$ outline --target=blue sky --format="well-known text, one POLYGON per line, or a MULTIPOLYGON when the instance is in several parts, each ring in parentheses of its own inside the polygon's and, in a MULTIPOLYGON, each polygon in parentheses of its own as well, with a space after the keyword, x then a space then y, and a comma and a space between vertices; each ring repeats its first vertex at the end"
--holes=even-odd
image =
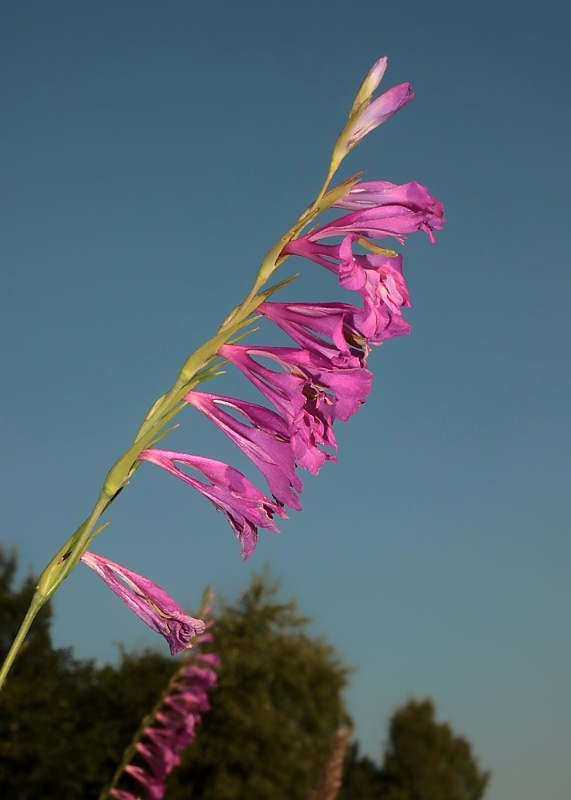
MULTIPOLYGON (((183 604, 195 605, 207 583, 231 599, 266 562, 314 621, 312 631, 329 638, 356 672, 347 699, 364 752, 379 757, 390 711, 411 696, 433 696, 440 715, 472 741, 483 765, 494 772, 488 800, 523 800, 565 796, 571 787, 568 752, 571 703, 569 484, 569 166, 569 10, 564 2, 241 2, 9 2, 1 3, 2 205, 2 542, 18 548, 24 570, 39 571, 90 510, 109 465, 126 446, 150 403, 171 384, 182 361, 245 295, 263 255, 317 193, 329 153, 364 74, 380 55, 390 55, 384 87, 410 80, 417 98, 351 153, 342 175, 364 169, 369 179, 422 182, 445 204, 448 222, 434 246, 419 234, 404 245, 412 334, 373 351, 369 364, 376 377, 370 400, 338 433, 340 461, 305 479, 304 511, 283 524, 281 537, 265 532, 247 565, 223 517, 189 488, 146 464, 108 515, 112 522, 93 549, 157 581, 183 604)), ((55 596, 54 640, 85 658, 114 659, 118 646, 160 645, 87 568, 78 568, 55 596)), ((169 445, 244 465, 239 453, 190 408, 169 445)), ((287 264, 303 273, 281 298, 322 301, 342 298, 331 274, 300 260, 287 264)), ((244 383, 231 373, 220 379, 217 391, 244 394, 244 383)))

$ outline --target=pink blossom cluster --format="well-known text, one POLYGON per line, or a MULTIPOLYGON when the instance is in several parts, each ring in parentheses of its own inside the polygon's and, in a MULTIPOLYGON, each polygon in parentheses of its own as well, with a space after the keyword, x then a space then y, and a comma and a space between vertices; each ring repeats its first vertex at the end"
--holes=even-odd
MULTIPOLYGON (((381 248, 374 241, 391 237, 402 243, 408 234, 423 230, 432 242, 443 224, 443 206, 426 188, 414 181, 399 186, 385 181, 356 182, 334 206, 351 212, 286 243, 279 256, 302 256, 336 274, 339 285, 358 294, 359 306, 341 302, 309 303, 262 302, 256 310, 287 334, 295 346, 266 346, 225 343, 219 348, 218 355, 235 366, 259 391, 271 407, 222 395, 192 389, 183 400, 204 414, 252 461, 264 477, 268 490, 262 491, 230 464, 201 456, 156 448, 143 450, 138 458, 155 464, 192 486, 223 512, 240 543, 244 560, 255 550, 259 528, 277 532, 275 517, 287 517, 286 508, 301 510, 300 496, 303 486, 298 469, 317 474, 325 461, 336 461, 337 444, 333 424, 338 420, 346 422, 368 398, 373 377, 366 364, 371 346, 411 331, 401 309, 411 305, 403 273, 401 255, 381 248), (184 468, 194 470, 202 479, 189 474, 184 468)), ((392 89, 370 104, 370 96, 387 64, 383 58, 373 68, 362 90, 369 93, 350 119, 356 120, 347 133, 350 145, 413 98, 408 83, 392 89)))

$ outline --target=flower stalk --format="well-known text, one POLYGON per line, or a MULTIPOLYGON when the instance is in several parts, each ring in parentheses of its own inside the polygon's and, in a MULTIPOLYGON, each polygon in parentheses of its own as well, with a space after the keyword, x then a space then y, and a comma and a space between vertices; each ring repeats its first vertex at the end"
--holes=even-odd
POLYGON ((98 799, 136 800, 136 796, 129 791, 117 788, 123 776, 128 774, 141 785, 149 800, 159 800, 164 797, 168 775, 179 764, 182 751, 193 743, 195 730, 201 719, 202 714, 209 710, 208 693, 217 683, 217 670, 221 661, 215 653, 202 653, 202 646, 213 639, 211 631, 214 623, 211 615, 213 595, 209 589, 204 595, 199 615, 206 618, 205 628, 196 638, 197 649, 184 658, 152 710, 143 719, 114 774, 110 785, 103 790, 98 799), (143 762, 144 766, 132 761, 143 762))

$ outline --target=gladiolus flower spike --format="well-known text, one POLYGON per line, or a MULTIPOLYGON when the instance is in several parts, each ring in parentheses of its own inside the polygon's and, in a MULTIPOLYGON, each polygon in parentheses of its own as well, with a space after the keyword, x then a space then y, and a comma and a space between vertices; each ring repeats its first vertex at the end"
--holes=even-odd
MULTIPOLYGON (((154 463, 198 490, 225 514, 241 545, 244 560, 253 553, 260 527, 278 533, 273 516, 287 517, 285 507, 301 511, 300 496, 303 485, 297 473, 298 466, 316 475, 326 461, 336 461, 337 443, 333 427, 337 420, 346 422, 366 400, 371 390, 372 374, 366 366, 370 348, 396 336, 409 334, 410 326, 401 313, 411 303, 403 272, 403 255, 379 246, 373 241, 391 237, 402 244, 408 234, 423 230, 432 242, 445 221, 443 205, 425 187, 414 181, 400 185, 384 181, 350 181, 344 195, 337 192, 334 207, 349 212, 300 236, 301 225, 278 253, 277 264, 294 255, 310 260, 335 274, 340 286, 356 293, 361 305, 339 302, 312 303, 270 302, 267 293, 254 310, 282 329, 296 346, 254 346, 225 342, 218 347, 216 354, 236 367, 260 392, 275 410, 243 400, 191 389, 182 400, 202 412, 240 448, 263 474, 269 489, 269 496, 252 484, 240 471, 223 462, 187 453, 145 448, 137 458, 154 463), (207 483, 188 474, 182 465, 202 473, 207 483), (366 252, 355 252, 360 245, 366 252)), ((332 167, 367 134, 414 98, 408 83, 391 88, 374 101, 372 97, 386 70, 386 57, 376 62, 362 85, 333 153, 332 167)), ((304 226, 315 217, 302 216, 304 226)))
MULTIPOLYGON (((445 221, 443 205, 425 187, 414 181, 400 185, 384 181, 349 181, 344 195, 338 192, 333 207, 351 212, 301 235, 293 235, 278 252, 278 263, 293 255, 304 257, 334 273, 340 286, 357 294, 361 305, 340 302, 312 303, 278 303, 264 299, 254 310, 281 328, 298 347, 254 346, 226 342, 220 345, 216 354, 239 369, 275 410, 247 401, 192 389, 182 399, 202 412, 230 438, 258 468, 268 483, 270 497, 256 487, 240 472, 226 463, 189 454, 155 449, 143 449, 138 458, 154 463, 203 493, 225 515, 242 546, 243 559, 250 557, 256 545, 259 527, 278 532, 273 516, 287 517, 285 506, 299 511, 303 485, 296 472, 299 466, 316 475, 326 461, 336 461, 337 443, 333 427, 337 419, 346 422, 366 400, 371 390, 372 376, 366 365, 371 346, 410 332, 410 324, 402 317, 402 309, 411 306, 402 266, 402 255, 380 247, 372 241, 392 237, 402 244, 408 234, 423 230, 432 240, 445 221), (178 464, 197 470, 208 480, 208 484, 189 475, 178 464), (358 244, 367 252, 355 252, 358 244)), ((414 96, 409 84, 402 84, 371 100, 387 68, 385 56, 372 67, 360 89, 334 151, 332 167, 368 133, 406 105, 414 96)), ((310 220, 303 214, 304 225, 310 220)))
MULTIPOLYGON (((301 510, 302 483, 297 468, 317 474, 325 461, 336 461, 337 443, 334 428, 338 420, 345 422, 367 401, 373 379, 366 363, 372 346, 409 333, 411 325, 402 317, 402 309, 411 306, 400 253, 382 247, 376 242, 390 237, 402 245, 409 234, 423 230, 432 242, 445 221, 443 204, 416 180, 399 185, 384 180, 360 181, 360 173, 334 186, 329 185, 342 160, 366 135, 414 99, 409 83, 398 84, 372 99, 387 69, 386 56, 375 62, 361 86, 333 150, 325 180, 314 201, 266 254, 246 299, 229 313, 216 333, 185 360, 171 388, 155 400, 128 448, 111 467, 92 511, 41 573, 31 607, 0 671, 1 686, 35 615, 81 559, 101 576, 111 589, 148 625, 165 637, 173 654, 190 646, 192 638, 204 630, 204 623, 186 615, 170 596, 149 580, 86 549, 101 527, 98 521, 132 477, 141 460, 153 463, 195 488, 225 515, 241 546, 243 559, 250 557, 257 543, 258 527, 278 533, 274 516, 287 517, 286 508, 301 510), (166 427, 185 405, 192 405, 212 421, 246 454, 267 481, 267 493, 256 487, 241 472, 226 463, 201 456, 154 448, 171 429, 166 427), (356 293, 357 302, 270 302, 270 298, 293 277, 267 287, 267 280, 292 256, 308 259, 333 273, 342 288, 356 293), (273 408, 217 394, 199 391, 195 388, 216 375, 223 360, 233 365, 256 387, 273 408), (258 314, 272 322, 292 340, 292 346, 248 346, 238 343, 258 314), (337 208, 349 213, 312 228, 322 212, 337 208), (199 472, 204 480, 187 473, 186 468, 199 472)), ((160 796, 147 784, 148 797, 160 796)))
MULTIPOLYGON (((198 725, 204 713, 210 710, 208 692, 217 684, 217 670, 220 664, 220 657, 213 653, 203 653, 200 646, 211 640, 212 634, 208 632, 198 636, 196 643, 200 648, 185 659, 168 686, 162 698, 153 710, 151 720, 137 735, 128 752, 138 753, 137 764, 123 762, 116 774, 109 795, 117 800, 136 800, 140 795, 116 787, 123 773, 127 773, 143 787, 147 800, 162 800, 166 792, 166 781, 172 770, 180 764, 182 752, 193 743, 198 725)), ((208 617, 210 608, 203 611, 207 619, 207 629, 211 627, 213 621, 208 617)))

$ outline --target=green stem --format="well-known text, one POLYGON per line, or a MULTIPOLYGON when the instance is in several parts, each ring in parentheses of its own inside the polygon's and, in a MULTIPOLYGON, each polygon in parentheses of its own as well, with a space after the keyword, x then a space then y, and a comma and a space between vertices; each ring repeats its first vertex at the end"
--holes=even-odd
POLYGON ((43 571, 28 610, 0 671, 0 689, 2 688, 11 667, 18 654, 33 621, 39 612, 77 563, 87 548, 91 534, 99 518, 112 501, 102 493, 98 499, 91 514, 59 551, 43 571))
POLYGON ((100 517, 113 500, 102 491, 89 517, 79 527, 65 545, 61 548, 44 570, 39 579, 36 593, 43 599, 43 604, 49 599, 76 565, 87 548, 94 528, 100 517))

